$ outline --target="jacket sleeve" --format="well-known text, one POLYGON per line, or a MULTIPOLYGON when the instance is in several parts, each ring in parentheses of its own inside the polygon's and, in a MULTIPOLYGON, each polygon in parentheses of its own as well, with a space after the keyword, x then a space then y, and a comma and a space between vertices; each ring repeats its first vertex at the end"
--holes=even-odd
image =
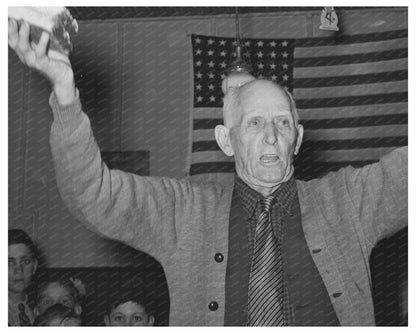
POLYGON ((169 179, 150 177, 144 177, 118 170, 110 170, 101 159, 100 151, 94 138, 88 117, 81 109, 81 103, 78 97, 74 103, 66 107, 59 106, 53 93, 50 100, 54 118, 51 130, 50 141, 55 167, 58 186, 62 198, 73 215, 90 229, 102 235, 125 243, 149 254, 160 260, 175 251, 180 226, 175 222, 182 220, 184 215, 190 214, 191 205, 189 204, 192 188, 189 182, 169 179))
POLYGON ((348 191, 366 234, 367 239, 374 245, 380 240, 407 226, 408 218, 408 161, 407 157, 408 151, 407 147, 403 147, 394 150, 390 153, 381 158, 379 162, 358 169, 348 168, 345 171, 345 177, 348 191))

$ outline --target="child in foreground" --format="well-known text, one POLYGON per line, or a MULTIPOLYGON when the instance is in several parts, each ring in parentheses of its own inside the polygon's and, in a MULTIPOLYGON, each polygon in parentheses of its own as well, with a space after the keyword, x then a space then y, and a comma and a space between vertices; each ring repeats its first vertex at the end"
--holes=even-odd
POLYGON ((49 278, 40 282, 38 285, 37 296, 37 300, 36 304, 35 311, 36 316, 43 314, 48 308, 58 303, 59 303, 69 308, 73 311, 78 315, 80 315, 82 311, 81 302, 81 296, 79 291, 77 287, 71 279, 62 277, 58 278, 49 278))
POLYGON ((81 320, 78 314, 76 313, 70 308, 60 303, 56 303, 45 310, 42 314, 37 317, 34 322, 34 326, 81 326, 81 320))
POLYGON ((113 298, 106 314, 104 320, 106 326, 153 326, 155 321, 154 317, 151 313, 148 305, 143 295, 133 290, 123 290, 117 293, 113 298))

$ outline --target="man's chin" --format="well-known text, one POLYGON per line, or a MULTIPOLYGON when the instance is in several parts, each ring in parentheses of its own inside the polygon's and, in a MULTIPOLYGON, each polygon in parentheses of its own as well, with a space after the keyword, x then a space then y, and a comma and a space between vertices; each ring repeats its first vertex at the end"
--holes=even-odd
POLYGON ((270 168, 266 167, 267 168, 263 167, 256 172, 255 178, 259 180, 260 182, 268 184, 279 184, 284 181, 285 175, 285 173, 283 172, 281 167, 270 168))

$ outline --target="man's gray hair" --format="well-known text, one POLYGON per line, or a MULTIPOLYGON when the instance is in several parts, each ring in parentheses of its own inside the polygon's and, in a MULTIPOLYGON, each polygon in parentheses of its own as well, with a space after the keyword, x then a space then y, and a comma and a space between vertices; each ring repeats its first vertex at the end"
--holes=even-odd
MULTIPOLYGON (((240 100, 242 88, 260 80, 254 80, 245 83, 240 86, 230 88, 225 95, 223 101, 223 112, 224 126, 228 127, 232 126, 232 116, 234 112, 238 110, 240 106, 240 100)), ((270 82, 283 91, 288 98, 290 102, 291 110, 294 120, 296 127, 301 119, 300 118, 297 110, 295 101, 291 93, 287 89, 276 83, 272 81, 268 80, 262 80, 270 82)))

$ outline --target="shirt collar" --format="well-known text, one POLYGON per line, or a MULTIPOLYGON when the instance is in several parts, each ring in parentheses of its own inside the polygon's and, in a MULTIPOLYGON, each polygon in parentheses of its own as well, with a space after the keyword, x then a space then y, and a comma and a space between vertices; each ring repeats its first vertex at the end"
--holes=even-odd
MULTIPOLYGON (((259 193, 246 184, 236 173, 235 178, 235 187, 237 194, 240 198, 244 209, 248 216, 248 218, 252 218, 255 213, 259 200, 263 198, 263 195, 259 193)), ((281 184, 272 194, 276 199, 276 204, 290 215, 293 215, 293 202, 297 192, 296 187, 294 176, 292 176, 289 180, 281 184)))

